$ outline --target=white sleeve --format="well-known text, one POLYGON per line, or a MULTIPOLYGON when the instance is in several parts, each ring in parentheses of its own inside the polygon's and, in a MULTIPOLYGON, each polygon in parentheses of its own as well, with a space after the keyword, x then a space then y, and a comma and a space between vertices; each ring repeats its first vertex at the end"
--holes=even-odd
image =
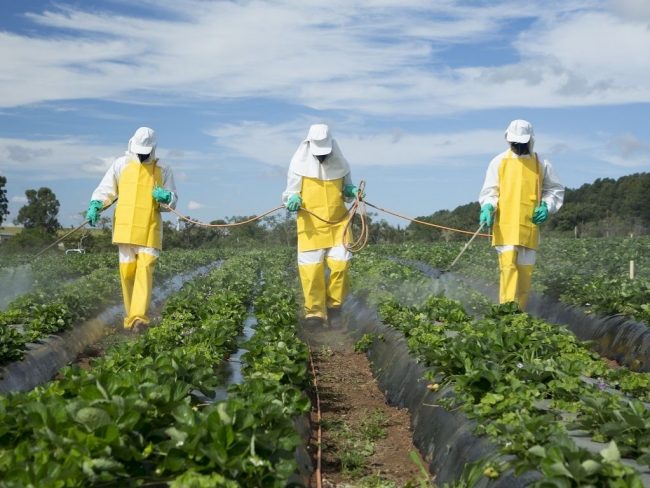
MULTIPOLYGON (((178 196, 176 191, 176 187, 172 171, 170 167, 165 166, 162 168, 163 184, 163 188, 170 191, 172 194, 171 202, 167 205, 175 210, 178 199, 178 196)), ((160 207, 161 211, 170 211, 162 207, 160 207)))
POLYGON ((542 187, 542 193, 541 197, 542 201, 546 203, 550 214, 556 213, 561 207, 563 203, 565 188, 561 183, 551 164, 548 160, 543 160, 544 170, 544 175, 542 187))
POLYGON ((479 203, 481 207, 487 204, 491 204, 496 210, 499 196, 499 168, 502 158, 501 156, 496 156, 490 163, 487 170, 483 186, 479 195, 479 203))
POLYGON ((286 205, 290 197, 295 194, 300 194, 302 185, 302 176, 299 175, 289 170, 287 182, 287 186, 285 190, 282 195, 282 204, 286 205))
POLYGON ((103 177, 99 185, 92 194, 91 199, 101 201, 105 207, 111 204, 118 196, 118 187, 119 173, 121 168, 120 163, 121 158, 117 158, 112 164, 103 177))

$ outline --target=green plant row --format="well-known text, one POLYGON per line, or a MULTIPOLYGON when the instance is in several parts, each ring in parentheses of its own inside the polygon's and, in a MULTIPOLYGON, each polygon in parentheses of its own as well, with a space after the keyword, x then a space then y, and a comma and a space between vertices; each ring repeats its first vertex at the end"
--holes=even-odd
POLYGON ((72 254, 63 256, 57 255, 44 255, 31 262, 31 271, 36 282, 36 286, 49 289, 56 285, 57 282, 88 274, 98 269, 109 269, 116 266, 117 258, 114 252, 105 252, 103 253, 81 254, 72 254))
MULTIPOLYGON (((36 341, 42 337, 69 329, 80 322, 89 318, 108 305, 117 301, 120 293, 119 277, 116 263, 114 269, 99 268, 73 282, 64 285, 54 291, 47 292, 43 291, 26 294, 12 301, 5 311, 0 312, 0 365, 22 358, 27 343, 36 341), (11 326, 20 325, 19 330, 11 326)), ((156 274, 163 279, 215 260, 217 255, 213 252, 197 251, 164 254, 156 274)))
POLYGON ((285 286, 296 278, 287 272, 289 257, 266 254, 233 258, 209 276, 189 283, 167 303, 162 323, 134 342, 123 344, 92 364, 92 369, 65 368, 62 379, 28 393, 0 397, 0 487, 55 486, 168 486, 179 488, 265 486, 285 487, 296 469, 295 450, 301 441, 294 428, 294 418, 309 411, 309 403, 302 390, 307 385, 307 348, 295 335, 297 306, 294 291, 285 286), (248 351, 243 357, 245 382, 230 387, 227 400, 214 403, 207 400, 218 383, 214 368, 234 346, 257 286, 259 266, 265 266, 264 280, 254 304, 258 324, 255 335, 244 346, 248 351))
MULTIPOLYGON (((446 408, 462 408, 469 418, 477 420, 476 434, 490 436, 500 447, 503 454, 517 456, 508 462, 494 462, 482 471, 483 476, 496 477, 510 467, 519 472, 538 469, 545 477, 537 486, 550 487, 598 486, 627 487, 642 487, 637 471, 620 463, 621 453, 646 464, 646 439, 650 431, 639 423, 648 416, 640 411, 638 401, 626 399, 604 388, 615 388, 647 400, 650 383, 650 375, 634 373, 624 369, 613 370, 581 344, 569 332, 516 311, 512 306, 495 307, 489 315, 479 320, 472 319, 458 303, 442 297, 431 296, 418 306, 405 306, 400 299, 381 296, 379 309, 383 321, 404 333, 413 355, 433 369, 429 378, 431 390, 449 384, 455 391, 454 399, 443 402, 446 408), (577 447, 567 430, 576 426, 590 431, 597 440, 616 442, 596 453, 577 447), (604 427, 594 415, 599 401, 606 402, 608 407, 617 406, 618 433, 612 424, 604 427), (596 379, 596 386, 583 381, 584 376, 596 379)), ((395 273, 400 273, 398 264, 392 263, 395 273)), ((352 264, 355 268, 362 258, 352 264)))
MULTIPOLYGON (((578 305, 589 311, 604 315, 622 314, 650 325, 650 279, 639 278, 634 280, 625 277, 595 276, 587 280, 580 280, 576 276, 567 274, 560 287, 554 287, 559 293, 558 297, 562 302, 578 305)), ((553 281, 559 281, 559 274, 553 281)))
MULTIPOLYGON (((632 238, 566 239, 553 238, 542 240, 538 255, 533 285, 536 290, 569 304, 578 305, 590 311, 605 315, 620 313, 650 324, 650 237, 632 238), (629 261, 635 261, 636 275, 634 281, 629 278, 629 261)), ((378 246, 374 248, 377 253, 422 261, 444 270, 462 249, 462 245, 458 243, 435 242, 430 244, 410 244, 398 246, 378 246)), ((463 255, 454 268, 455 272, 493 283, 498 282, 498 266, 496 254, 487 241, 483 240, 474 243, 463 255)))
POLYGON ((108 263, 111 258, 115 258, 114 253, 71 254, 67 255, 60 253, 51 254, 47 253, 35 258, 30 254, 10 254, 0 255, 0 270, 22 266, 29 264, 32 268, 32 273, 37 277, 55 277, 59 274, 64 275, 84 274, 92 270, 93 266, 97 267, 102 265, 102 263, 108 263))
POLYGON ((223 404, 203 406, 199 399, 210 395, 218 383, 213 369, 232 349, 246 315, 257 273, 256 263, 250 257, 233 260, 203 279, 195 280, 170 301, 160 325, 141 338, 120 345, 92 364, 92 369, 64 368, 61 379, 28 393, 12 394, 0 399, 0 486, 138 486, 153 480, 172 480, 189 469, 215 471, 230 459, 228 426, 231 422, 223 404))
POLYGON ((293 252, 278 258, 268 254, 263 264, 265 285, 262 292, 255 300, 254 307, 257 323, 255 335, 242 346, 248 351, 242 357, 245 380, 241 385, 235 385, 230 391, 231 399, 246 398, 248 403, 246 409, 253 410, 266 427, 263 434, 257 434, 257 452, 267 472, 244 481, 241 486, 290 487, 290 479, 297 469, 295 456, 296 448, 303 442, 296 431, 295 422, 297 416, 306 415, 310 410, 310 403, 304 392, 309 382, 307 370, 308 348, 296 335, 297 315, 297 306, 294 286, 287 290, 287 284, 296 281, 293 252))
POLYGON ((294 425, 295 417, 309 412, 309 402, 303 392, 308 382, 307 367, 308 348, 296 336, 297 309, 294 289, 286 286, 295 280, 295 275, 286 270, 294 268, 288 264, 294 257, 288 254, 276 255, 267 252, 262 255, 263 280, 265 284, 253 303, 257 324, 253 337, 241 346, 248 351, 242 357, 243 383, 230 386, 227 399, 218 406, 232 422, 224 436, 229 440, 229 458, 227 471, 220 469, 219 479, 214 479, 217 475, 192 469, 171 484, 175 488, 229 487, 280 487, 292 486, 291 476, 296 472, 295 452, 301 442, 294 425))

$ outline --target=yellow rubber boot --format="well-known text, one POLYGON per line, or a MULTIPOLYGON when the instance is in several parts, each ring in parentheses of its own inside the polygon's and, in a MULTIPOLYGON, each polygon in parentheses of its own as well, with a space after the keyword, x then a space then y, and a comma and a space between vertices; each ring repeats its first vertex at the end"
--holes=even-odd
POLYGON ((130 314, 132 296, 136 271, 136 261, 119 263, 120 278, 124 304, 126 317, 124 321, 124 326, 126 327, 128 322, 128 318, 130 314))
POLYGON ((499 253, 500 277, 500 283, 499 302, 501 304, 517 300, 518 268, 516 263, 517 259, 517 251, 506 251, 499 253))
POLYGON ((326 319, 327 315, 326 310, 326 294, 324 268, 324 262, 313 264, 300 264, 298 268, 303 291, 304 301, 304 307, 305 317, 318 317, 326 319))
POLYGON ((137 257, 137 264, 130 309, 126 322, 126 327, 131 328, 137 319, 149 324, 148 311, 151 299, 153 283, 153 274, 157 257, 146 253, 139 253, 137 257))
POLYGON ((348 292, 350 283, 348 270, 349 268, 349 261, 343 261, 327 258, 327 264, 330 270, 329 281, 327 287, 327 306, 331 308, 340 308, 348 292))
POLYGON ((532 265, 518 265, 517 298, 518 303, 521 310, 524 310, 527 304, 532 281, 533 270, 534 266, 532 265))

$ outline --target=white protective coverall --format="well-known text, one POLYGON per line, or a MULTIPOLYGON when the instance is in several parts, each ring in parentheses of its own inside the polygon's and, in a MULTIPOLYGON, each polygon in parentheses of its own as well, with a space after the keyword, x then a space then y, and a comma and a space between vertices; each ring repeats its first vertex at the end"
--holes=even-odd
POLYGON ((150 302, 153 283, 153 271, 162 246, 162 221, 160 212, 165 211, 152 197, 153 188, 158 186, 170 191, 171 195, 170 207, 175 208, 177 201, 176 187, 171 169, 159 163, 155 156, 156 142, 154 130, 144 127, 137 130, 130 140, 125 155, 114 161, 93 193, 91 199, 101 201, 107 207, 117 198, 117 202, 113 222, 113 243, 118 245, 120 277, 126 314, 124 321, 124 328, 131 329, 136 321, 149 324, 148 310, 150 302), (136 154, 151 154, 142 164, 136 154))
POLYGON ((346 223, 347 209, 343 203, 352 201, 352 197, 344 198, 343 189, 352 182, 349 165, 325 124, 315 124, 310 127, 308 136, 299 146, 292 158, 289 166, 287 186, 282 197, 285 206, 291 196, 298 194, 302 200, 302 207, 331 222, 343 220, 335 225, 324 223, 301 209, 297 217, 298 241, 298 266, 304 297, 304 312, 306 318, 315 317, 327 321, 328 311, 340 309, 349 287, 348 271, 351 254, 343 245, 343 234, 346 223), (326 283, 325 268, 325 261, 329 270, 329 279, 326 283), (315 155, 327 155, 322 164, 315 155))
POLYGON ((539 240, 538 226, 532 222, 533 211, 542 201, 546 204, 549 215, 557 212, 563 204, 564 188, 549 161, 533 152, 534 134, 531 124, 522 120, 514 120, 505 132, 507 142, 528 143, 530 148, 530 154, 518 155, 509 149, 493 158, 488 167, 484 183, 478 199, 481 207, 489 203, 496 209, 493 231, 493 244, 499 254, 500 274, 500 288, 499 299, 500 303, 515 301, 524 310, 528 299, 539 240))

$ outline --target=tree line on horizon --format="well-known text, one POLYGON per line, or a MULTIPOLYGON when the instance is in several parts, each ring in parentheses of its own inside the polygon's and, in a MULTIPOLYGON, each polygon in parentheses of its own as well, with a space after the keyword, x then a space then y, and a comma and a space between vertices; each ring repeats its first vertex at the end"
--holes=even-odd
MULTIPOLYGON (((650 173, 636 173, 615 179, 611 178, 600 178, 591 183, 586 183, 576 189, 566 189, 564 203, 559 212, 551 216, 543 226, 545 233, 583 237, 598 237, 636 235, 650 235, 650 173)), ((480 207, 477 201, 457 207, 452 210, 441 210, 417 219, 446 226, 468 230, 477 230, 480 207)), ((441 239, 466 239, 464 235, 444 231, 432 230, 417 224, 410 224, 407 229, 415 239, 429 241, 441 239)))

